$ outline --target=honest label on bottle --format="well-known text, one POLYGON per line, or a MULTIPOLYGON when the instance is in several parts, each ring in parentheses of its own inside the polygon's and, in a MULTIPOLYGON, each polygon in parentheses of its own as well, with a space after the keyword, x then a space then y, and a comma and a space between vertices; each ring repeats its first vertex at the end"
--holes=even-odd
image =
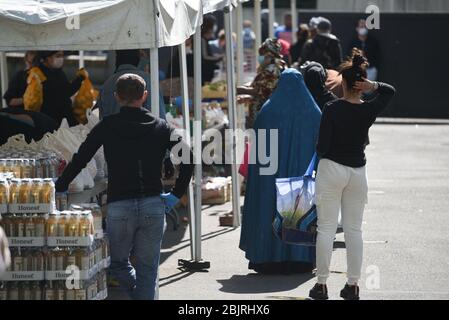
POLYGON ((8 271, 10 272, 6 272, 2 275, 1 280, 10 281, 21 281, 40 280, 44 280, 44 272, 40 271, 24 271, 20 272, 12 271, 8 271))
POLYGON ((53 210, 51 204, 11 204, 10 202, 8 209, 10 213, 49 213, 53 210))
POLYGON ((48 237, 47 241, 47 245, 50 246, 89 246, 91 245, 93 241, 93 237, 89 236, 90 237, 48 237))
POLYGON ((45 238, 43 237, 10 237, 9 239, 8 237, 9 245, 9 246, 14 247, 19 247, 17 246, 24 247, 41 247, 45 245, 45 238))

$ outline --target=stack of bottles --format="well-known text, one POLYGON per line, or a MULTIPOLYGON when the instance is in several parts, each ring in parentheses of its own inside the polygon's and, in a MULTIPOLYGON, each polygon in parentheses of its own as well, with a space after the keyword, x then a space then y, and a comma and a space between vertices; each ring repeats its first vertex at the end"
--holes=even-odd
MULTIPOLYGON (((0 280, 0 300, 31 299, 92 299, 104 299, 107 295, 105 284, 106 275, 104 271, 110 264, 108 242, 102 230, 102 215, 99 205, 93 204, 73 205, 71 210, 54 211, 56 199, 60 208, 67 209, 67 199, 60 196, 56 197, 53 179, 49 178, 15 178, 16 174, 0 174, 0 226, 4 229, 9 241, 12 257, 12 263, 10 267, 0 280), (76 284, 72 287, 68 286, 70 277, 79 277, 72 282, 76 284), (60 291, 63 284, 64 296, 60 291)), ((20 167, 20 177, 25 167, 20 167)))
POLYGON ((12 172, 15 178, 56 178, 61 175, 67 163, 62 157, 53 151, 45 150, 39 152, 31 150, 26 151, 10 148, 5 148, 0 151, 0 173, 5 172, 12 172))

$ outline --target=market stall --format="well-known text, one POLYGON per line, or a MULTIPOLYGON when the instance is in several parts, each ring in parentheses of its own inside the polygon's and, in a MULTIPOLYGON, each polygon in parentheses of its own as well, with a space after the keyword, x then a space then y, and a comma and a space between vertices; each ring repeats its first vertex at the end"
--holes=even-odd
MULTIPOLYGON (((0 51, 1 82, 3 90, 7 85, 7 76, 4 52, 10 50, 107 50, 150 48, 151 54, 151 92, 158 92, 158 48, 165 46, 171 46, 180 45, 181 51, 185 40, 193 34, 202 20, 200 0, 180 0, 176 2, 155 0, 151 1, 111 0, 89 1, 71 1, 67 0, 51 1, 23 0, 19 4, 12 0, 4 0, 0 9, 0 27, 3 31, 0 35, 0 51)), ((183 102, 184 126, 188 135, 187 140, 190 141, 188 102, 186 85, 184 81, 183 102)), ((78 194, 80 201, 95 196, 93 192, 101 192, 105 186, 105 180, 97 180, 97 184, 92 185, 89 191, 78 194)), ((159 96, 155 93, 152 97, 152 112, 158 116, 159 96)), ((189 189, 189 214, 194 221, 192 185, 189 189)), ((82 53, 80 62, 82 66, 82 53)))

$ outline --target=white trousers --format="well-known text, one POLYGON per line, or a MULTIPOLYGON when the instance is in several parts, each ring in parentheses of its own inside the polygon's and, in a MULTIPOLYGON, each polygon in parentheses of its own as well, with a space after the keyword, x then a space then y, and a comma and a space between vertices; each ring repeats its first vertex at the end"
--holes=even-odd
POLYGON ((325 284, 329 274, 329 270, 333 248, 333 244, 337 228, 339 211, 341 206, 341 213, 347 253, 347 268, 348 284, 352 285, 356 284, 360 278, 362 265, 363 253, 363 244, 361 227, 362 223, 364 207, 367 202, 367 197, 368 189, 366 171, 366 167, 356 168, 348 167, 327 159, 322 159, 319 163, 316 180, 316 198, 318 221, 318 232, 316 248, 317 272, 318 283, 325 284))

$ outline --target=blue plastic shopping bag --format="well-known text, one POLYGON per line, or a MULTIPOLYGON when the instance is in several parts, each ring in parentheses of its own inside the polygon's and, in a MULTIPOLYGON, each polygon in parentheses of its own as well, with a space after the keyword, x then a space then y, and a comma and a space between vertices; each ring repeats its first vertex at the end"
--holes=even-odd
POLYGON ((273 228, 276 235, 283 241, 290 244, 308 246, 315 246, 316 242, 317 228, 317 214, 315 202, 315 175, 314 173, 318 159, 316 153, 312 159, 306 172, 303 177, 284 178, 276 179, 277 201, 277 209, 273 224, 273 228))

